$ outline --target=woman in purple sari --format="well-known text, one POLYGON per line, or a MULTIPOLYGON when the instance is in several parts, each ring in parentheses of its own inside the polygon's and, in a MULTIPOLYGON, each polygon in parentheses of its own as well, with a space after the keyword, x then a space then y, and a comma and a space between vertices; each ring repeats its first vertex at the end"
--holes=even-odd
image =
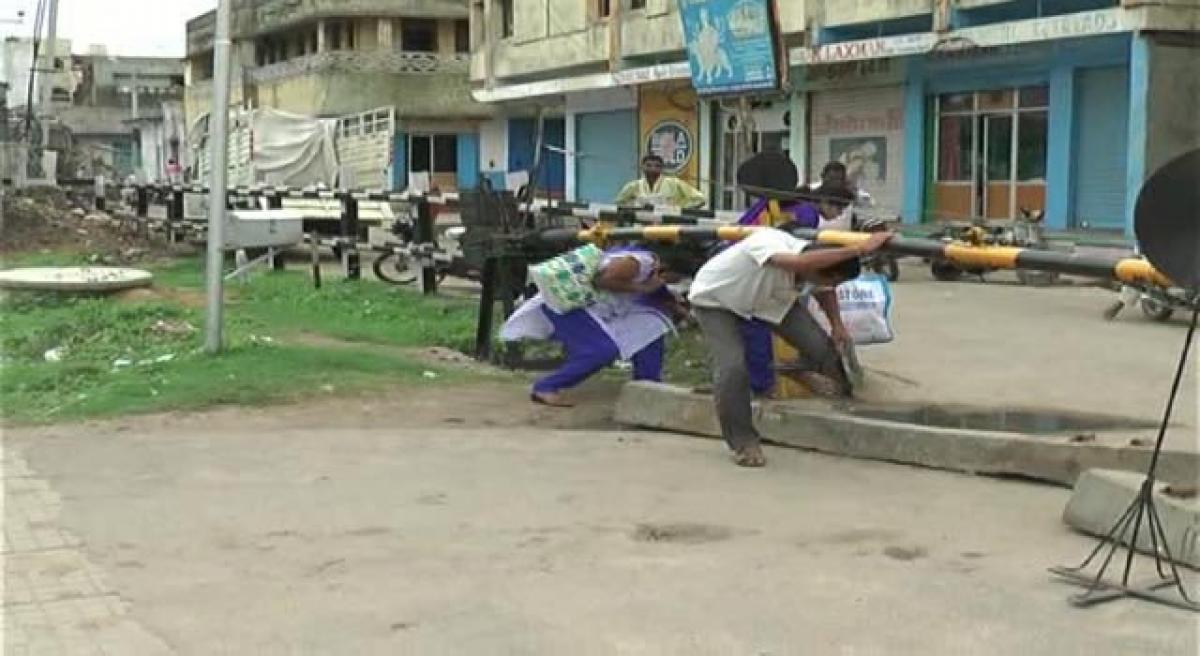
POLYGON ((635 247, 618 247, 606 251, 593 284, 599 289, 608 293, 604 299, 586 307, 563 313, 556 312, 544 303, 540 294, 523 303, 503 325, 500 335, 502 340, 547 339, 563 344, 566 359, 559 368, 534 382, 530 398, 536 403, 560 407, 571 407, 562 394, 619 359, 632 362, 634 380, 661 381, 665 349, 665 336, 673 330, 673 320, 685 315, 682 306, 666 286, 668 274, 664 273, 659 257, 647 249, 635 247))

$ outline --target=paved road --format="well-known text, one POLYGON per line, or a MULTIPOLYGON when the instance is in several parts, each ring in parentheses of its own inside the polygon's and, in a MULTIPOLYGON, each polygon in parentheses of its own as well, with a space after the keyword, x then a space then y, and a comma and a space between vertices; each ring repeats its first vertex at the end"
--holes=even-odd
POLYGON ((333 414, 278 408, 239 422, 236 412, 9 433, 5 457, 6 653, 139 654, 1029 654, 1196 654, 1195 618, 1179 611, 1124 601, 1081 612, 1064 602, 1071 588, 1048 577, 1045 567, 1079 558, 1093 542, 1066 529, 1059 520, 1067 490, 775 449, 766 471, 733 468, 717 442, 662 434, 479 426, 473 417, 429 428, 350 424, 333 414))
MULTIPOLYGON (((1181 318, 1162 325, 1145 319, 1139 309, 1130 309, 1111 323, 1100 316, 1117 295, 1095 287, 1069 286, 1037 288, 1005 283, 1013 277, 1005 273, 990 274, 988 285, 975 282, 933 283, 927 269, 910 260, 894 288, 896 340, 893 344, 862 348, 861 357, 867 367, 893 375, 874 378, 879 385, 871 392, 889 400, 1068 410, 1150 419, 1160 418, 1186 330, 1181 318)), ((1175 422, 1189 429, 1172 436, 1178 445, 1200 448, 1197 439, 1197 370, 1194 363, 1176 407, 1175 422)))

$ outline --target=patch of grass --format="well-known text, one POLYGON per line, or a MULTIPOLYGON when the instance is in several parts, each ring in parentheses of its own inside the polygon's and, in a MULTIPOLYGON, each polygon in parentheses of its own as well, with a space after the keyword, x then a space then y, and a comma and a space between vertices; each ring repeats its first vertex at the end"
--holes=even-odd
POLYGON ((194 291, 203 286, 202 263, 196 259, 154 265, 157 291, 132 302, 108 297, 79 297, 17 293, 0 296, 0 416, 23 423, 200 407, 223 403, 254 404, 364 387, 398 380, 425 381, 421 372, 435 370, 439 381, 455 380, 458 376, 408 360, 401 354, 367 346, 322 347, 300 343, 300 334, 313 333, 343 340, 405 347, 438 345, 467 351, 474 337, 475 305, 472 300, 431 299, 375 281, 329 281, 319 290, 313 289, 307 276, 298 272, 256 274, 247 285, 229 283, 225 327, 226 351, 216 358, 201 353, 203 309, 183 304, 177 291, 194 291))
POLYGON ((693 327, 680 333, 668 341, 667 357, 664 376, 667 382, 692 387, 711 383, 711 376, 709 364, 709 354, 700 329, 693 327))
POLYGON ((297 272, 282 272, 257 277, 247 286, 232 285, 231 289, 236 298, 229 305, 229 316, 242 317, 263 326, 290 332, 313 332, 345 340, 404 346, 443 346, 469 353, 474 341, 477 305, 473 299, 427 298, 408 290, 369 280, 351 281, 337 280, 325 282, 321 289, 313 289, 307 275, 297 272))
POLYGON ((115 370, 101 362, 64 362, 53 365, 19 364, 6 367, 0 382, 0 398, 4 399, 5 415, 18 422, 40 422, 169 410, 195 409, 222 404, 254 405, 284 401, 311 394, 340 393, 367 388, 388 380, 421 381, 425 367, 383 354, 356 349, 324 349, 301 346, 272 346, 245 342, 229 349, 217 358, 206 355, 195 349, 166 362, 153 362, 115 370))
POLYGON ((154 285, 172 288, 191 289, 203 289, 205 285, 204 274, 204 261, 200 258, 188 258, 184 259, 168 260, 151 264, 149 268, 155 276, 154 285))

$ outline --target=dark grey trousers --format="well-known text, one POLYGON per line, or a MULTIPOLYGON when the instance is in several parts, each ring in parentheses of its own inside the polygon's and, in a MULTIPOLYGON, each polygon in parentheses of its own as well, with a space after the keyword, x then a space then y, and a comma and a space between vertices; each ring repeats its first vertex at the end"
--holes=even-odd
MULTIPOLYGON (((694 307, 693 312, 704 334, 710 353, 714 383, 714 399, 723 437, 729 446, 736 451, 760 441, 760 436, 753 424, 752 393, 740 326, 745 320, 728 310, 694 307)), ((837 350, 832 340, 801 303, 794 303, 779 325, 772 326, 773 331, 799 351, 801 369, 823 374, 841 384, 844 392, 849 393, 850 387, 837 350)))

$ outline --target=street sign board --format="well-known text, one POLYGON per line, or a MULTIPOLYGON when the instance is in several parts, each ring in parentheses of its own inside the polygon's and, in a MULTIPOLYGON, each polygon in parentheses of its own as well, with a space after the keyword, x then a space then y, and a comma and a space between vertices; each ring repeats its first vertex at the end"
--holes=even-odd
POLYGON ((775 29, 770 0, 677 0, 690 67, 693 86, 701 95, 732 94, 777 89, 779 82, 775 29))

